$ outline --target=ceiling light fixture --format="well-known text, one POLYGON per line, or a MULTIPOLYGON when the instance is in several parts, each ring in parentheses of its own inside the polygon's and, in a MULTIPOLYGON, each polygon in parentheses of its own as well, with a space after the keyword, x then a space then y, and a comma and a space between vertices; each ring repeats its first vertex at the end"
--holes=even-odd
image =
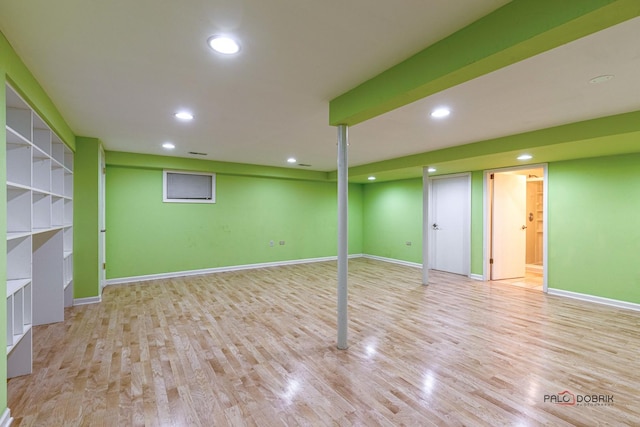
POLYGON ((287 162, 292 164, 297 162, 297 160, 295 158, 291 157, 287 159, 287 162))
POLYGON ((176 112, 174 116, 178 119, 185 121, 188 121, 193 120, 194 117, 192 113, 185 111, 176 112))
POLYGON ((373 181, 377 179, 376 178, 375 176, 369 176, 368 179, 369 181, 373 181))
POLYGON ((229 55, 237 53, 240 49, 239 44, 234 40, 227 36, 215 35, 210 37, 207 41, 208 45, 216 52, 224 54, 229 55))
POLYGON ((449 108, 444 107, 441 107, 437 108, 431 112, 431 116, 434 118, 443 118, 449 116, 451 112, 449 108))
POLYGON ((590 80, 589 83, 593 84, 597 84, 605 82, 610 80, 613 79, 614 75, 602 75, 595 77, 590 80))
POLYGON ((430 167, 426 170, 430 173, 436 172, 436 169, 432 167, 430 167))
POLYGON ((169 142, 166 142, 162 144, 162 147, 166 149, 171 150, 175 148, 175 145, 173 143, 169 142))
POLYGON ((517 159, 522 161, 529 160, 533 158, 533 156, 528 154, 523 154, 519 156, 518 155, 517 159))

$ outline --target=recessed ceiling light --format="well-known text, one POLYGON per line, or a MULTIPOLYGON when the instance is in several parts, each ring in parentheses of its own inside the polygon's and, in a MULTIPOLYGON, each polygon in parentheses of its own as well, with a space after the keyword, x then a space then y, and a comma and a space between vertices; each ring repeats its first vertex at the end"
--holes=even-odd
POLYGON ((432 167, 430 167, 426 170, 430 173, 436 172, 436 169, 432 167))
POLYGON ((237 53, 240 49, 239 44, 234 40, 227 36, 223 36, 215 35, 210 37, 207 41, 208 45, 214 50, 219 53, 225 54, 229 55, 237 53))
POLYGON ((193 120, 194 116, 189 112, 185 111, 181 111, 176 113, 175 112, 175 117, 181 120, 188 121, 193 120))
POLYGON ((519 156, 518 155, 517 160, 523 160, 521 161, 528 160, 529 160, 533 158, 533 156, 528 154, 523 154, 519 156))
POLYGON ((292 158, 288 158, 287 161, 289 163, 295 163, 298 161, 295 158, 291 157, 292 158))
POLYGON ((368 179, 369 181, 373 181, 377 179, 376 178, 375 176, 369 176, 368 179))
POLYGON ((610 80, 615 76, 613 75, 603 75, 592 78, 589 82, 592 84, 596 84, 605 82, 610 80))
POLYGON ((169 142, 166 142, 162 144, 162 147, 166 149, 171 150, 175 148, 175 145, 173 143, 169 142))
POLYGON ((443 107, 441 107, 436 109, 431 112, 431 116, 434 118, 443 118, 449 116, 451 112, 449 108, 443 107))

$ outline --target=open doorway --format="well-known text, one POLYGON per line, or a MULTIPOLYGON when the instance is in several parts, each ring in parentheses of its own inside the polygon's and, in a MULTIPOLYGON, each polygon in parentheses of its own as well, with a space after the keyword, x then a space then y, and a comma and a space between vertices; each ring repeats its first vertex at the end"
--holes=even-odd
POLYGON ((546 222, 546 165, 535 165, 525 167, 488 171, 485 176, 485 206, 486 210, 485 231, 486 240, 485 245, 487 279, 525 288, 546 292, 545 240, 546 222))

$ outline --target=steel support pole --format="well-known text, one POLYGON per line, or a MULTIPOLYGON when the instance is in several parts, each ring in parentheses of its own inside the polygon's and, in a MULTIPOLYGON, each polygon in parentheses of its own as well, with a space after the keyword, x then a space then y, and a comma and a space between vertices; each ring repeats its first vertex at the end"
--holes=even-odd
POLYGON ((348 138, 347 125, 338 125, 338 157, 337 161, 338 173, 338 274, 337 307, 338 311, 337 324, 338 328, 337 333, 337 349, 347 349, 348 320, 347 307, 348 288, 347 286, 348 264, 348 138))
POLYGON ((428 169, 426 166, 423 170, 423 216, 422 223, 423 227, 422 240, 422 285, 428 285, 429 275, 428 264, 429 266, 429 241, 428 237, 429 233, 429 223, 428 225, 429 217, 429 182, 428 169))

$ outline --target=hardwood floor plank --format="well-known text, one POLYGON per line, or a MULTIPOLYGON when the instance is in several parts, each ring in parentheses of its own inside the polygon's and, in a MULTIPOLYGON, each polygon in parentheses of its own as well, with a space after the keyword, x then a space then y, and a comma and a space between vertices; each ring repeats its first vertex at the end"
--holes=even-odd
POLYGON ((429 426, 640 425, 640 405, 636 405, 640 380, 640 313, 553 296, 505 283, 474 281, 460 276, 432 271, 431 285, 422 287, 419 269, 364 259, 349 261, 349 350, 336 349, 336 263, 328 262, 232 272, 106 287, 101 304, 67 308, 65 323, 33 327, 34 374, 8 380, 8 402, 16 426, 381 426, 414 425, 429 426), (612 396, 613 404, 561 405, 544 400, 566 390, 583 399, 591 395, 612 396))

